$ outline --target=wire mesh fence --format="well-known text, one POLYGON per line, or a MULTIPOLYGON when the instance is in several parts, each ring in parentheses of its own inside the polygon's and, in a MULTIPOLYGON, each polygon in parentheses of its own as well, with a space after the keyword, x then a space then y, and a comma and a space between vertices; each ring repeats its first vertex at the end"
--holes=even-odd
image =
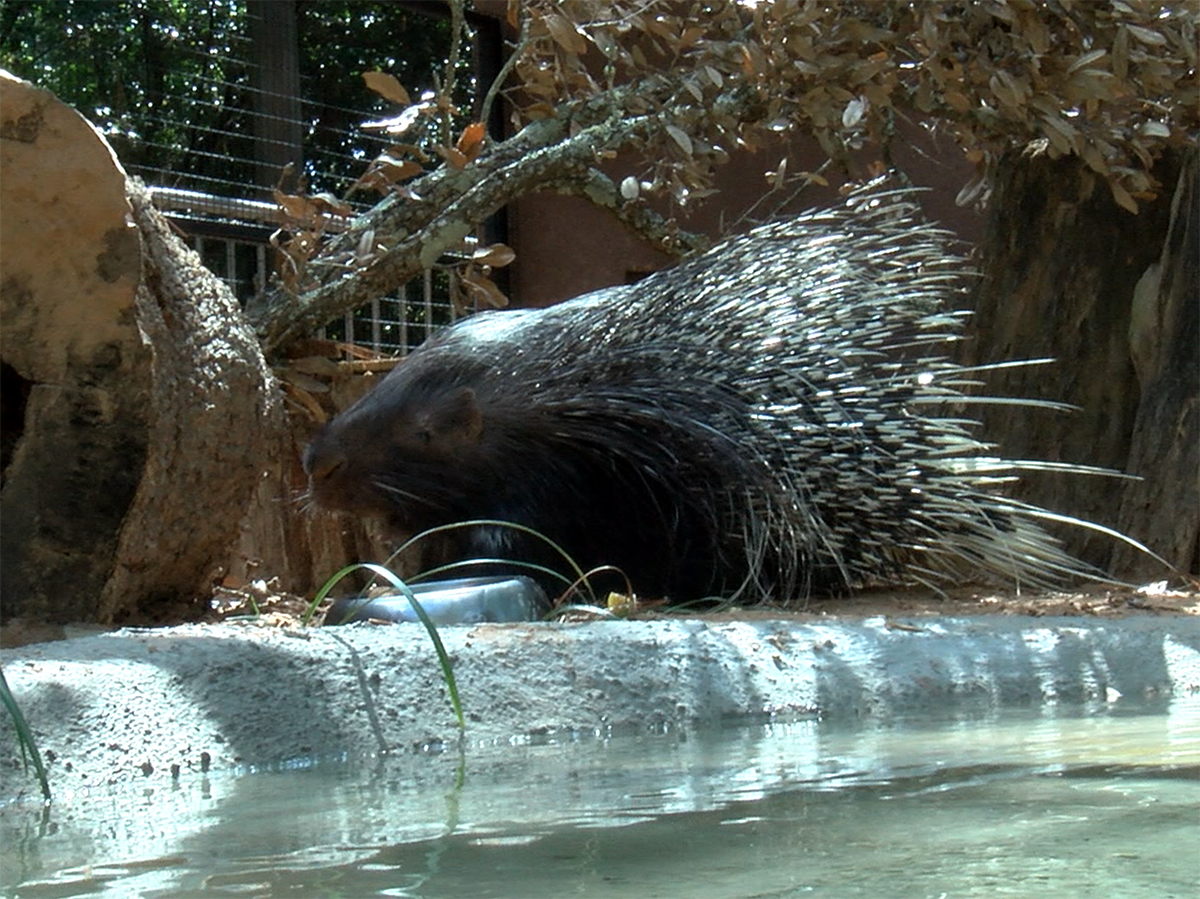
MULTIPOLYGON (((148 183, 158 206, 175 222, 205 263, 244 304, 267 286, 276 265, 271 237, 282 221, 272 195, 287 162, 310 193, 326 191, 343 198, 369 162, 388 142, 359 128, 360 124, 396 112, 362 85, 362 72, 380 68, 396 73, 417 94, 443 66, 450 35, 439 4, 360 2, 295 3, 290 0, 217 0, 180 4, 133 0, 60 0, 56 3, 0 4, 0 65, 54 92, 89 118, 110 142, 127 171, 148 183)), ((436 270, 326 327, 327 336, 390 353, 403 353, 455 317, 446 275, 436 270)), ((359 213, 374 201, 370 195, 353 194, 346 201, 359 213)), ((464 90, 469 90, 476 74, 469 71, 464 90)))

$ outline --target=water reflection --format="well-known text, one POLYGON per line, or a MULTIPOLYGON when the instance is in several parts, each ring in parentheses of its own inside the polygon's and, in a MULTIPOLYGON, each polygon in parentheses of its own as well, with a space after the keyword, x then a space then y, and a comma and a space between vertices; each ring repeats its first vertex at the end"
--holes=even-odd
POLYGON ((203 778, 161 789, 63 796, 43 819, 41 810, 14 804, 0 811, 4 843, 3 889, 8 896, 512 896, 870 896, 1079 895, 1095 890, 1107 896, 1193 896, 1200 874, 1194 851, 1200 820, 1200 696, 1153 704, 1120 701, 1091 707, 961 713, 939 721, 899 719, 883 723, 801 720, 715 730, 565 738, 377 758, 320 762, 250 775, 203 778))

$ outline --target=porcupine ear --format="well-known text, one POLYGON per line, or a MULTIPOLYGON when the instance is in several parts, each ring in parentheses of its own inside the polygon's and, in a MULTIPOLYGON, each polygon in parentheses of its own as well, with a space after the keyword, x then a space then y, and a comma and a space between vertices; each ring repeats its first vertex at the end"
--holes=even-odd
POLYGON ((448 452, 463 446, 473 445, 479 442, 483 429, 482 415, 474 390, 469 387, 461 387, 436 398, 418 414, 418 427, 427 436, 428 444, 433 448, 448 452))

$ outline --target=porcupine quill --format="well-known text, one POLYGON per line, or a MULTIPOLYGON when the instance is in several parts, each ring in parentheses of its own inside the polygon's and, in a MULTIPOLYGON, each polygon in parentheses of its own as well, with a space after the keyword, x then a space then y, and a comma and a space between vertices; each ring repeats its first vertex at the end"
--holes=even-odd
MULTIPOLYGON (((454 325, 427 342, 317 436, 304 456, 313 498, 330 509, 385 516, 407 534, 458 521, 494 518, 523 524, 558 542, 584 569, 610 564, 624 571, 639 594, 683 601, 714 595, 791 600, 873 584, 942 582, 981 573, 1019 587, 1044 587, 1096 572, 1066 554, 1041 526, 1048 519, 1117 533, 1004 496, 999 487, 1026 469, 1095 474, 1086 466, 1003 459, 975 435, 979 423, 952 414, 962 404, 996 402, 1057 407, 1045 401, 965 396, 978 373, 992 366, 964 367, 949 359, 948 348, 960 337, 963 314, 951 307, 969 272, 946 233, 921 221, 912 191, 868 187, 850 193, 845 205, 763 225, 632 285, 601 290, 549 308, 480 313, 454 325)), ((480 526, 452 533, 450 554, 458 558, 503 558, 563 566, 541 541, 509 528, 480 526)))

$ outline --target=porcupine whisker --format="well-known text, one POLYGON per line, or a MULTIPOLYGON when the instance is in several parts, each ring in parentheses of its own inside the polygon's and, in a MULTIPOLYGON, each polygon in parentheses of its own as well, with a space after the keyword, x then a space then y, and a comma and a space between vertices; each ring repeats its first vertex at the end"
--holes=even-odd
POLYGON ((416 492, 400 488, 381 480, 375 480, 371 482, 375 488, 384 493, 417 504, 434 508, 445 508, 445 503, 439 503, 435 497, 424 496, 416 492))

